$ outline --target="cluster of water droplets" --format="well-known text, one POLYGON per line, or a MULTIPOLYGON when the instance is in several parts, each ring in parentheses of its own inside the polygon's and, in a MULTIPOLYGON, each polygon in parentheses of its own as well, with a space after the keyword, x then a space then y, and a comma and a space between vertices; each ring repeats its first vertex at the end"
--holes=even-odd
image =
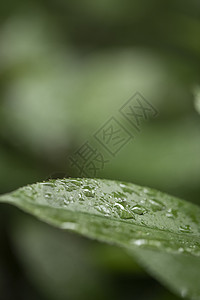
POLYGON ((192 254, 200 256, 200 230, 198 222, 200 215, 199 210, 186 202, 151 189, 142 187, 127 183, 106 180, 86 179, 60 179, 36 184, 22 188, 13 193, 14 197, 43 206, 61 209, 76 213, 77 219, 68 222, 67 218, 60 227, 74 229, 79 222, 80 215, 78 213, 85 214, 87 233, 91 230, 97 230, 97 235, 100 229, 104 235, 107 229, 107 235, 113 239, 116 237, 116 241, 120 240, 130 246, 137 247, 143 247, 159 249, 163 249, 174 252, 192 254), (87 225, 90 216, 93 216, 93 225, 87 225), (94 216, 99 216, 104 218, 97 218, 94 216))
POLYGON ((188 234, 193 233, 200 233, 197 229, 197 217, 193 214, 185 215, 184 210, 184 202, 166 195, 148 188, 145 188, 128 183, 116 182, 106 180, 86 179, 58 179, 29 186, 24 188, 24 193, 29 196, 30 200, 42 205, 46 205, 57 208, 62 208, 70 210, 99 215, 126 221, 140 225, 163 230, 166 228, 170 231, 188 234))

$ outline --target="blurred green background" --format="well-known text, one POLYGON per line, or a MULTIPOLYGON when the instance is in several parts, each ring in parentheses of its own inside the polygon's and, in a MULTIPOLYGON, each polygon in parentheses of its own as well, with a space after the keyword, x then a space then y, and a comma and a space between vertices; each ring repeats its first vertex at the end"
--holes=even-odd
MULTIPOLYGON (((0 193, 6 193, 26 184, 64 175, 68 177, 79 176, 78 170, 70 168, 69 157, 101 127, 110 117, 114 116, 127 127, 127 123, 120 119, 119 109, 137 90, 160 111, 156 119, 146 122, 138 135, 129 125, 135 136, 115 157, 109 157, 109 162, 97 176, 103 178, 122 180, 152 187, 199 204, 200 182, 200 118, 195 110, 193 90, 200 80, 200 3, 195 0, 186 1, 172 0, 167 1, 149 0, 100 0, 94 1, 40 0, 20 1, 8 0, 0 4, 0 193)), ((48 300, 111 299, 178 299, 145 273, 129 256, 120 249, 90 241, 70 233, 66 233, 50 227, 23 214, 16 209, 1 205, 0 214, 0 300, 35 299, 48 300)))

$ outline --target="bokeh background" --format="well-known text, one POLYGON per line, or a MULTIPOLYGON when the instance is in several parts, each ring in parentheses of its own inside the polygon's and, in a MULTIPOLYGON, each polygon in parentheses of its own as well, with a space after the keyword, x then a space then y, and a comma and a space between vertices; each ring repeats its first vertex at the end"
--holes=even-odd
MULTIPOLYGON (((139 134, 132 132, 136 136, 98 173, 97 177, 127 181, 152 187, 199 204, 200 186, 200 117, 195 110, 193 92, 200 79, 200 2, 195 0, 186 1, 174 0, 165 1, 153 0, 98 0, 94 1, 40 0, 17 1, 9 0, 0 2, 0 193, 6 193, 24 185, 51 178, 80 176, 78 170, 71 168, 69 158, 84 142, 91 139, 93 135, 110 117, 115 116, 122 122, 118 113, 121 107, 137 90, 160 111, 156 119, 147 121, 139 134)), ((178 299, 147 274, 121 249, 91 241, 73 234, 60 231, 38 221, 7 205, 1 205, 0 212, 0 300, 7 300, 39 300, 120 299, 178 299)))

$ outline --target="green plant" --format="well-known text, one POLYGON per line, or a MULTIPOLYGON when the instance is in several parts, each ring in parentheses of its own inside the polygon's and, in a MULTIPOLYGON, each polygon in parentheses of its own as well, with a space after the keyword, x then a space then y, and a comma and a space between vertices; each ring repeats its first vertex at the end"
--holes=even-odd
POLYGON ((11 193, 0 196, 0 202, 10 203, 35 216, 41 220, 64 230, 70 230, 96 240, 116 245, 124 248, 154 276, 161 282, 177 294, 192 299, 200 299, 199 271, 200 267, 200 208, 195 205, 152 189, 128 183, 96 179, 59 179, 30 185, 19 189, 11 193))

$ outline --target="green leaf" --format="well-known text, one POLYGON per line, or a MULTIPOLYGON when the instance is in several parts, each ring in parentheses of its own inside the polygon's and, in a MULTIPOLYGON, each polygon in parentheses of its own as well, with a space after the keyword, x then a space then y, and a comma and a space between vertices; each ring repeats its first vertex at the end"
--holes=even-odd
POLYGON ((1 196, 0 201, 12 204, 48 223, 63 229, 68 229, 90 238, 124 247, 141 262, 142 265, 161 282, 180 295, 188 297, 192 299, 200 299, 200 287, 199 283, 200 265, 200 227, 199 223, 200 215, 200 209, 198 206, 191 204, 179 199, 145 187, 141 187, 133 184, 106 180, 92 179, 60 179, 35 184, 21 188, 14 192, 1 196))

